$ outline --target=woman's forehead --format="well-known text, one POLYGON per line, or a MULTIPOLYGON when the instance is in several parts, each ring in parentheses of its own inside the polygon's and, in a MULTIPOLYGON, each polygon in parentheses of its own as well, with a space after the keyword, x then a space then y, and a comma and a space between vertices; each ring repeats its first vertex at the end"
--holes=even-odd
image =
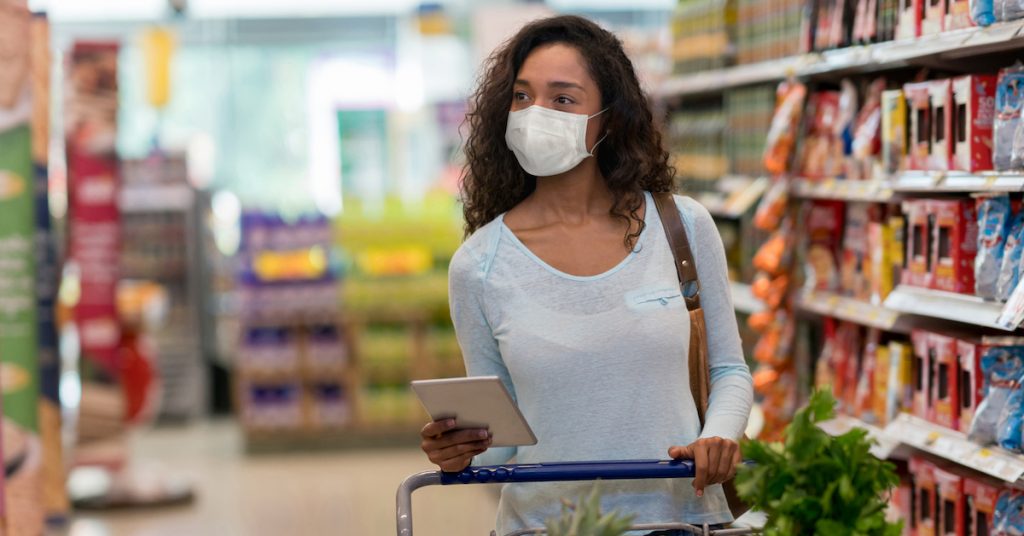
POLYGON ((586 67, 585 61, 577 49, 565 44, 556 43, 536 48, 528 55, 517 75, 517 81, 523 81, 532 85, 537 84, 548 84, 552 82, 560 82, 573 83, 583 87, 595 85, 586 67))

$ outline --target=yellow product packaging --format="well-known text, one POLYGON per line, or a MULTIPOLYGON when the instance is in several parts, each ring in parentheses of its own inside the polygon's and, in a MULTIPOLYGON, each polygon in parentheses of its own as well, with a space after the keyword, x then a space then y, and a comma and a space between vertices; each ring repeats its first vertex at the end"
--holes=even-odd
POLYGON ((888 387, 886 391, 886 402, 884 419, 888 422, 894 419, 897 414, 912 407, 913 389, 913 354, 911 344, 906 341, 892 341, 889 345, 889 370, 888 387))
POLYGON ((875 367, 871 394, 870 415, 874 419, 869 419, 867 414, 861 417, 870 422, 872 420, 880 426, 884 426, 888 424, 887 411, 887 398, 890 372, 890 347, 885 345, 880 345, 876 351, 875 360, 875 367))
POLYGON ((891 255, 892 229, 884 223, 872 222, 868 228, 868 250, 870 258, 870 301, 875 305, 881 304, 893 289, 893 279, 891 255))
POLYGON ((896 173, 904 169, 905 156, 907 152, 907 136, 908 120, 906 99, 903 90, 890 90, 882 93, 882 145, 883 167, 886 173, 896 173))

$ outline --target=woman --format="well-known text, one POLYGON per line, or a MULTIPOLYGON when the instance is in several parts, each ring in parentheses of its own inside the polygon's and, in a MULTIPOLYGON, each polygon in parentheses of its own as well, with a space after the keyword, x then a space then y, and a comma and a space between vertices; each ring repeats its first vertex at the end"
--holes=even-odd
MULTIPOLYGON (((695 459, 699 471, 692 483, 676 480, 622 481, 602 483, 603 509, 636 514, 636 522, 726 523, 732 520, 720 484, 733 476, 739 457, 737 441, 745 427, 752 400, 751 376, 743 358, 730 296, 723 245, 709 213, 691 198, 675 197, 696 256, 708 331, 712 387, 705 428, 701 430, 687 375, 689 324, 670 250, 650 193, 670 191, 674 173, 631 63, 616 37, 584 18, 563 16, 530 23, 492 56, 472 101, 463 196, 468 238, 452 259, 449 278, 452 315, 469 376, 496 375, 503 379, 540 441, 532 447, 490 449, 486 430, 457 430, 454 421, 437 421, 424 426, 422 449, 444 471, 458 471, 471 464, 502 464, 515 456, 519 463, 583 460, 646 459, 670 457, 695 459)), ((560 498, 578 499, 591 483, 515 484, 503 489, 498 516, 499 533, 540 526, 560 510, 560 498)))

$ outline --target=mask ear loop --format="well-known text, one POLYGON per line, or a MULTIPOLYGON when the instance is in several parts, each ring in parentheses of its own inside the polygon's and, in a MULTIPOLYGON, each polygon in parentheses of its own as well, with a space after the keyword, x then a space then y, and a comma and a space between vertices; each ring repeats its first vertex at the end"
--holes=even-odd
MULTIPOLYGON (((592 157, 594 156, 594 152, 600 143, 604 141, 607 137, 611 131, 606 130, 605 134, 600 138, 588 152, 588 154, 592 157)), ((588 116, 587 121, 602 114, 608 110, 609 108, 606 107, 600 111, 590 116, 588 116)))
POLYGON ((596 150, 599 144, 605 140, 608 136, 610 131, 606 131, 604 135, 595 143, 593 147, 589 152, 588 154, 593 157, 596 150))

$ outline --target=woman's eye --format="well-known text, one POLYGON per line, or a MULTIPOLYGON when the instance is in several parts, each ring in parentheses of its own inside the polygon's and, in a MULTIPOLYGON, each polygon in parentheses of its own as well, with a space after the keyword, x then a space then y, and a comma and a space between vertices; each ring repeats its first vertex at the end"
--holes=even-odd
POLYGON ((563 96, 556 98, 556 103, 566 105, 573 104, 572 98, 571 100, 570 98, 563 96))
POLYGON ((515 92, 514 95, 514 100, 519 101, 523 101, 528 100, 529 96, 522 92, 515 92))

